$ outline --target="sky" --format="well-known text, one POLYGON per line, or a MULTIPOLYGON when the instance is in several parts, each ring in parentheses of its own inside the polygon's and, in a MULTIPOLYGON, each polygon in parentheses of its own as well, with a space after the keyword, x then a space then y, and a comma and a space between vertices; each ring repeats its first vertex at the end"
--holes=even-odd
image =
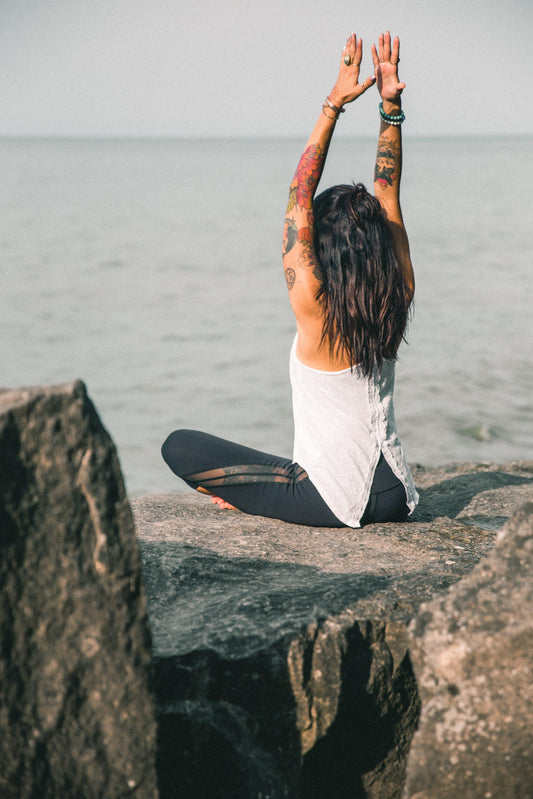
MULTIPOLYGON (((402 99, 411 135, 531 134, 533 127, 533 104, 529 92, 533 78, 533 0, 385 0, 362 3, 345 0, 0 0, 0 135, 65 136, 299 136, 309 131, 318 116, 324 98, 334 85, 344 41, 352 30, 362 37, 365 48, 360 80, 372 74, 370 45, 383 29, 401 37, 400 78, 408 84, 402 99)), ((375 87, 338 121, 346 134, 373 135, 379 99, 375 87)))

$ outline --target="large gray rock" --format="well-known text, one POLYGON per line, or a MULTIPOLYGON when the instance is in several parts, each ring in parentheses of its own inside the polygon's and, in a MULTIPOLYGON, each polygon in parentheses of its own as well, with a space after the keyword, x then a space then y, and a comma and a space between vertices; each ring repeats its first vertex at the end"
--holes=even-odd
POLYGON ((411 630, 410 648, 422 702, 421 722, 410 753, 405 797, 409 799, 455 799, 460 796, 470 799, 530 799, 533 795, 533 503, 522 507, 499 533, 494 551, 443 597, 422 606, 411 630))
POLYGON ((150 643, 138 551, 130 508, 126 497, 115 448, 101 424, 81 382, 66 386, 0 392, 0 796, 21 799, 95 799, 130 796, 151 798, 157 795, 155 768, 155 722, 152 697, 149 689, 150 643))
POLYGON ((132 501, 141 547, 152 632, 159 719, 159 765, 161 798, 180 796, 225 799, 361 797, 388 799, 402 796, 407 753, 418 721, 420 702, 408 651, 407 626, 422 604, 469 573, 493 545, 496 530, 511 508, 521 503, 533 484, 533 463, 518 463, 501 466, 472 464, 414 471, 423 498, 413 520, 405 524, 373 525, 360 530, 301 527, 215 508, 207 499, 194 494, 145 497, 132 501))

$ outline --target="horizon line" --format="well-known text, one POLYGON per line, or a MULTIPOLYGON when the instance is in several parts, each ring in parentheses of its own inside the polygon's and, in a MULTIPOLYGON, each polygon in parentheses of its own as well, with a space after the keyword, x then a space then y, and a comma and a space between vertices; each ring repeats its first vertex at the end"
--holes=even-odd
MULTIPOLYGON (((298 139, 305 138, 309 135, 296 133, 288 134, 283 133, 265 134, 215 134, 211 135, 201 134, 148 134, 126 133, 0 133, 0 140, 103 140, 145 140, 188 141, 195 140, 199 141, 256 140, 263 140, 298 139)), ((482 138, 532 138, 533 133, 527 132, 514 133, 504 132, 478 133, 479 132, 463 133, 418 133, 408 134, 405 138, 414 139, 482 138)), ((375 139, 378 134, 347 134, 337 133, 336 139, 350 140, 357 139, 375 139)))

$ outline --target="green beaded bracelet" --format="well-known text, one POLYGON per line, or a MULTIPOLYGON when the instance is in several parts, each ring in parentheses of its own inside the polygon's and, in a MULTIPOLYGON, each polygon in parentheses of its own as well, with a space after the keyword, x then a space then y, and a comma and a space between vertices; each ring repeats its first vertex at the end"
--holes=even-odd
POLYGON ((398 126, 402 124, 405 120, 405 115, 402 109, 399 115, 390 115, 385 112, 383 108, 383 101, 379 105, 379 109, 380 115, 383 121, 389 124, 394 126, 398 126))

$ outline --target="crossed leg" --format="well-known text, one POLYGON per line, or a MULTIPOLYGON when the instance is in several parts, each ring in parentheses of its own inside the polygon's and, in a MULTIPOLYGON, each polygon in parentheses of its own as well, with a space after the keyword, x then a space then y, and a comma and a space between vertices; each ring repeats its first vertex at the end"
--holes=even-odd
POLYGON ((177 430, 169 435, 162 447, 162 455, 172 471, 193 488, 213 495, 213 501, 221 507, 233 507, 247 513, 313 526, 345 527, 334 515, 319 494, 303 468, 290 460, 249 448, 206 433, 190 430, 177 430))

